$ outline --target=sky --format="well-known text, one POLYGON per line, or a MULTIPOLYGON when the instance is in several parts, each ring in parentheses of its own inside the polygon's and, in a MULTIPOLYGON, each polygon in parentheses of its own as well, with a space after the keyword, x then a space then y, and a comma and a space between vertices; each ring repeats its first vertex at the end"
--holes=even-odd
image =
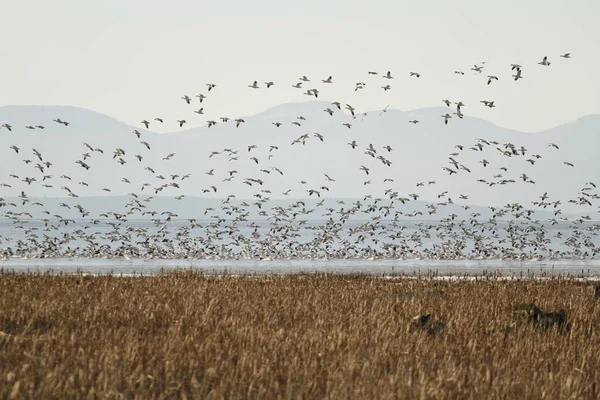
POLYGON ((319 87, 321 99, 351 103, 359 110, 376 110, 387 106, 404 110, 442 106, 443 98, 466 103, 463 112, 509 128, 529 132, 548 129, 588 114, 600 113, 600 73, 600 26, 595 19, 600 15, 600 2, 592 0, 571 1, 541 0, 491 2, 478 0, 430 1, 379 0, 305 1, 299 2, 260 0, 201 1, 107 0, 0 0, 3 18, 0 28, 0 105, 72 105, 95 110, 136 126, 143 119, 165 118, 164 125, 153 122, 152 129, 158 132, 177 131, 177 119, 187 119, 188 127, 201 126, 206 120, 224 115, 235 118, 260 112, 280 103, 308 100, 303 91, 291 87, 302 74, 312 79, 306 88, 319 87), (180 97, 186 95, 193 97, 200 92, 210 97, 201 106, 197 101, 189 107, 180 97), (522 64, 524 79, 514 82, 511 78, 510 63, 522 64), (368 75, 367 71, 389 72, 393 74, 394 80, 368 75), (482 75, 470 70, 474 64, 486 63, 482 75), (482 100, 494 100, 497 108, 489 109, 478 103, 482 100), (547 68, 536 64, 546 55, 552 64, 547 68), (499 81, 487 86, 487 74, 498 76, 499 81), (366 82, 366 89, 354 92, 355 82, 366 82), (208 94, 205 84, 210 82, 219 85, 208 94), (190 111, 204 106, 205 115, 196 115, 190 111), (558 57, 564 52, 572 52, 571 60, 558 57), (329 76, 333 76, 333 85, 320 83, 329 76), (421 78, 408 77, 411 70, 421 73, 421 78), (262 89, 247 88, 256 79, 262 89), (266 90, 264 81, 274 81, 276 85, 266 90), (389 83, 393 89, 385 93, 380 87, 389 83), (464 76, 454 74, 455 69, 466 72, 464 76))

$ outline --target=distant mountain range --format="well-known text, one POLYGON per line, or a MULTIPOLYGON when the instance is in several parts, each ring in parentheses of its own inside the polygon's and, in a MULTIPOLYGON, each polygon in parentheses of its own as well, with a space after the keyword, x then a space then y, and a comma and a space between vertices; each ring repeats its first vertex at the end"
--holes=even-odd
MULTIPOLYGON (((600 115, 590 115, 543 132, 525 133, 499 127, 486 121, 468 116, 470 104, 462 108, 465 118, 459 119, 450 108, 436 107, 403 112, 399 110, 372 111, 353 120, 351 115, 327 102, 312 101, 280 105, 244 119, 238 128, 233 120, 210 127, 205 126, 160 134, 82 108, 61 106, 0 106, 0 124, 11 124, 12 130, 0 129, 0 183, 11 186, 0 186, 0 197, 18 197, 23 190, 30 198, 64 198, 69 194, 65 187, 79 197, 102 196, 123 196, 130 193, 169 196, 183 195, 214 199, 234 195, 236 199, 255 199, 255 193, 276 199, 309 197, 309 190, 317 190, 323 198, 362 199, 366 194, 384 198, 396 191, 401 198, 416 193, 422 201, 436 202, 451 198, 455 202, 487 206, 518 202, 530 208, 547 191, 548 201, 561 201, 564 212, 597 214, 597 201, 591 206, 578 206, 568 201, 577 199, 587 182, 600 183, 600 115), (506 150, 505 142, 526 150, 524 156, 507 156, 496 149, 506 150), (442 167, 454 168, 449 157, 470 170, 460 169, 450 176, 442 167), (473 150, 480 139, 499 142, 473 150), (447 112, 453 116, 446 126, 441 116, 447 112), (375 158, 364 151, 371 145, 376 151, 375 158), (57 118, 69 122, 68 127, 52 121, 57 118), (89 166, 89 171, 77 164, 78 159, 89 166), (84 143, 105 152, 91 151, 84 143), (46 129, 26 129, 41 124, 46 129), (133 132, 135 128, 142 134, 139 140, 133 132), (353 140, 358 144, 355 150, 349 145, 353 140), (116 149, 122 149, 124 153, 113 156, 116 149), (328 107, 334 111, 332 117, 325 111, 328 107), (307 140, 293 141, 307 134, 307 140), (10 147, 14 145, 20 149, 18 154, 10 147), (35 148, 41 155, 41 161, 34 153, 35 148), (382 160, 389 160, 392 166, 386 166, 382 160), (522 174, 527 174, 527 182, 522 181, 522 174), (148 142, 149 151, 140 141, 148 142), (36 178, 30 185, 26 178, 36 178), (178 186, 162 186, 172 182, 178 186), (52 162, 49 168, 41 163, 52 162), (558 144, 558 150, 548 143, 558 144), (367 175, 361 165, 370 170, 367 175), (418 124, 408 122, 417 118, 418 124), (502 180, 515 182, 500 184, 502 180), (180 179, 190 173, 189 179, 180 179), (315 133, 323 136, 322 142, 315 133)), ((588 185, 587 196, 599 192, 588 185)))

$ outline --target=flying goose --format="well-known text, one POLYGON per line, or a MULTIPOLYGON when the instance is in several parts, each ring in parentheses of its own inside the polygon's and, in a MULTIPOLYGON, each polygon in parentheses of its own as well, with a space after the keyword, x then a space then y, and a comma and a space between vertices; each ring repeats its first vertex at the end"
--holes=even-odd
POLYGON ((560 55, 560 57, 565 58, 572 58, 570 57, 571 53, 563 53, 565 54, 560 55))
POLYGON ((180 128, 183 127, 184 124, 188 122, 185 120, 177 120, 177 121, 179 124, 180 128))
POLYGON ((517 73, 514 75, 511 76, 515 78, 513 79, 516 81, 518 81, 518 79, 522 79, 521 69, 517 69, 517 73))
POLYGON ((163 119, 161 118, 155 118, 154 120, 159 122, 162 123, 163 123, 163 119))
POLYGON ((248 85, 248 87, 253 88, 259 88, 258 83, 257 85, 257 81, 254 81, 252 85, 248 85))
POLYGON ((187 104, 190 104, 191 102, 191 98, 187 95, 185 95, 180 98, 184 100, 185 100, 187 104))
POLYGON ((484 100, 479 102, 482 103, 486 106, 490 108, 491 108, 495 107, 494 102, 495 101, 488 101, 484 100))
POLYGON ((298 79, 302 81, 304 82, 308 82, 310 81, 304 74, 303 76, 298 79))
POLYGON ((145 125, 146 129, 150 128, 149 127, 150 122, 144 119, 144 120, 141 121, 141 124, 145 125))
POLYGON ((416 72, 410 72, 410 76, 416 76, 418 78, 420 77, 420 73, 416 72))
POLYGON ((236 124, 236 128, 240 126, 240 124, 245 122, 245 120, 241 118, 239 118, 235 120, 236 124))
POLYGON ((323 83, 332 83, 332 76, 329 76, 326 80, 322 80, 323 83))
POLYGON ((551 63, 547 61, 547 56, 544 56, 544 57, 541 62, 538 62, 539 65, 548 66, 550 66, 551 63))
POLYGON ((393 79, 393 77, 391 73, 391 71, 387 71, 386 75, 383 76, 383 78, 389 79, 393 79))
POLYGON ((386 85, 381 87, 384 91, 390 90, 391 88, 391 86, 390 85, 386 85))
POLYGON ((265 81, 265 85, 268 87, 266 88, 269 88, 274 85, 274 82, 270 81, 266 82, 265 81))
POLYGON ((208 86, 208 91, 210 91, 215 87, 218 85, 211 83, 206 84, 207 88, 208 86))
POLYGON ((201 109, 194 111, 194 113, 200 114, 204 114, 203 112, 203 108, 199 108, 201 109))
POLYGON ((499 81, 497 80, 499 79, 495 76, 488 76, 488 79, 487 84, 489 85, 492 81, 493 80, 499 81))
POLYGON ((444 122, 447 126, 448 123, 448 120, 451 118, 453 118, 447 113, 443 115, 440 117, 444 118, 444 122))
POLYGON ((201 104, 206 97, 204 94, 199 94, 194 97, 200 98, 199 99, 199 101, 201 104))

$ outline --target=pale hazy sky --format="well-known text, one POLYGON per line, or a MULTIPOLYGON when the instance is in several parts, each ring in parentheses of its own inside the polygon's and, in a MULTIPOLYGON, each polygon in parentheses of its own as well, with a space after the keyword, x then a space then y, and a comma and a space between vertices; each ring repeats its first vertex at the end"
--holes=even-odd
POLYGON ((179 97, 207 93, 205 84, 212 81, 218 85, 204 105, 207 118, 247 116, 277 104, 309 99, 291 86, 303 73, 317 83, 306 86, 321 88, 323 99, 349 102, 361 111, 387 106, 404 110, 441 105, 442 98, 465 102, 464 114, 477 116, 506 127, 527 131, 546 129, 591 113, 600 113, 600 23, 600 2, 596 0, 567 1, 539 0, 493 2, 477 0, 430 1, 370 0, 319 1, 305 0, 300 2, 259 0, 206 1, 102 0, 0 0, 2 19, 0 26, 0 105, 19 104, 75 105, 101 112, 136 126, 144 118, 164 117, 167 125, 150 127, 163 132, 177 130, 175 119, 185 118, 195 127, 208 119, 195 114, 179 97), (522 64, 524 79, 514 83, 511 78, 510 63, 522 64), (391 71, 396 79, 389 81, 367 75, 368 70, 391 71), (252 90, 246 86, 253 81, 276 81, 271 89, 252 90), (485 72, 478 76, 469 68, 486 60, 485 72), (494 100, 498 108, 486 109, 478 100, 494 100), (545 54, 552 63, 548 68, 536 64, 545 54), (358 81, 367 83, 367 89, 354 93, 354 86, 358 81), (333 74, 334 85, 324 86, 319 81, 333 74), (501 78, 487 87, 487 73, 501 78), (384 93, 379 87, 389 82, 394 89, 384 93), (421 79, 409 78, 410 70, 422 73, 421 79), (558 58, 564 52, 572 52, 572 60, 558 58), (464 70, 465 76, 454 75, 454 70, 464 70))

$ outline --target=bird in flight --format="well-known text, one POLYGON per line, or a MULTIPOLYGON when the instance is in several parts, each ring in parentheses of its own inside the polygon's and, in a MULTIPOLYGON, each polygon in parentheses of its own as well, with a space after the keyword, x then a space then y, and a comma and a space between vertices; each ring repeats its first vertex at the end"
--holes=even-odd
POLYGON ((547 56, 544 56, 544 57, 541 62, 538 62, 538 64, 545 66, 550 66, 551 64, 552 63, 548 62, 547 56))

